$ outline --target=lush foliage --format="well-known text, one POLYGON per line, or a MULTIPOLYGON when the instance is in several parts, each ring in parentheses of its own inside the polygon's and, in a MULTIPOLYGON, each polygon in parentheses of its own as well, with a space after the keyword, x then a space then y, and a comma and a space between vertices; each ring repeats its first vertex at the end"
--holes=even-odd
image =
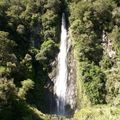
MULTIPOLYGON (((45 112, 48 112, 50 108, 47 105, 44 95, 46 90, 45 85, 49 79, 48 75, 50 71, 50 64, 55 58, 59 50, 58 48, 60 39, 60 27, 61 7, 61 1, 59 0, 19 0, 0 0, 0 116, 1 120, 16 120, 14 119, 21 120, 35 120, 42 119, 42 115, 38 113, 38 118, 37 115, 37 108, 45 112), (36 106, 35 111, 33 110, 34 108, 27 107, 32 105, 36 106), (5 116, 1 115, 5 113, 5 116)), ((46 119, 48 118, 43 118, 46 119)))
POLYGON ((70 24, 70 34, 75 51, 75 55, 77 59, 77 63, 76 63, 78 67, 77 78, 78 90, 80 106, 84 106, 84 102, 81 102, 86 100, 81 97, 87 95, 91 104, 99 104, 112 103, 113 100, 117 100, 117 104, 119 100, 117 90, 116 89, 118 90, 119 82, 119 76, 120 72, 119 63, 119 57, 120 57, 119 53, 120 49, 119 36, 119 26, 120 28, 119 19, 119 1, 115 0, 79 0, 73 1, 75 0, 70 0, 69 3, 69 8, 70 18, 69 16, 70 24), (108 43, 110 40, 111 42, 110 43, 112 47, 110 47, 107 42, 103 47, 103 31, 107 32, 106 33, 108 43), (113 57, 113 58, 109 56, 109 49, 115 51, 115 57, 113 57), (114 87, 116 83, 118 86, 114 87))
MULTIPOLYGON (((48 112, 50 111, 50 109, 46 96, 48 89, 45 85, 49 86, 50 82, 49 74, 51 74, 52 68, 52 64, 56 58, 59 51, 60 34, 61 18, 61 13, 64 11, 66 14, 66 18, 69 36, 72 43, 72 49, 74 52, 76 64, 76 72, 78 95, 77 104, 78 102, 78 108, 86 107, 87 105, 108 104, 116 106, 120 105, 120 0, 0 0, 0 116, 1 120, 31 120, 50 119, 49 116, 46 116, 39 111, 48 112), (105 32, 108 41, 103 42, 103 33, 105 32), (111 51, 115 54, 112 58, 109 54, 111 51)), ((92 113, 90 110, 86 111, 83 110, 79 113, 75 113, 75 119, 82 116, 81 114, 85 114, 85 119, 93 119, 94 113, 103 114, 103 119, 105 116, 100 108, 96 113, 96 109, 92 109, 92 113)), ((118 109, 116 110, 111 110, 112 114, 118 114, 118 109)), ((50 95, 53 93, 49 93, 50 95)), ((107 117, 109 118, 109 114, 107 117)))

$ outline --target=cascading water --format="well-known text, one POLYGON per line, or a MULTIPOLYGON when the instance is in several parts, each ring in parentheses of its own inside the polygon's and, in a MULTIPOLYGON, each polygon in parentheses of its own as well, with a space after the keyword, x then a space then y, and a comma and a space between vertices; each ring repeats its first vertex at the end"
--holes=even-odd
POLYGON ((65 19, 65 15, 63 12, 62 17, 61 33, 60 51, 58 55, 58 73, 56 77, 56 83, 55 81, 54 91, 56 96, 57 108, 57 113, 55 114, 61 115, 65 115, 65 111, 66 99, 67 81, 67 76, 68 72, 67 67, 67 35, 66 24, 65 19))

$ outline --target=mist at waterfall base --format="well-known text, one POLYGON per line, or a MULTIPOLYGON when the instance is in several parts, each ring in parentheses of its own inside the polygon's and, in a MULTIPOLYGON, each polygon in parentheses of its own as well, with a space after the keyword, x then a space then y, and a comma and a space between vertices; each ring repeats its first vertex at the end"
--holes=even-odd
POLYGON ((54 92, 56 96, 56 103, 57 105, 56 112, 55 114, 63 116, 65 116, 66 112, 65 109, 66 103, 66 99, 67 83, 67 78, 68 74, 67 65, 67 35, 66 24, 65 19, 65 15, 63 12, 62 17, 61 33, 60 49, 60 51, 58 55, 58 64, 57 68, 58 72, 57 74, 55 83, 54 88, 54 92))

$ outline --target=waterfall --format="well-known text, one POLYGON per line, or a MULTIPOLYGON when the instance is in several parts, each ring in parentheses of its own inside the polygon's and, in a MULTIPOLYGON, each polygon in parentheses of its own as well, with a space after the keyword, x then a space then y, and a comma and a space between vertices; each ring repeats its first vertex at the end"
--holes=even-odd
POLYGON ((67 35, 66 24, 65 19, 65 15, 63 12, 62 17, 61 33, 60 51, 58 55, 58 73, 56 77, 56 80, 54 88, 54 92, 56 96, 57 109, 57 113, 55 114, 61 115, 65 115, 65 111, 66 99, 67 81, 67 76, 68 72, 67 67, 67 35))

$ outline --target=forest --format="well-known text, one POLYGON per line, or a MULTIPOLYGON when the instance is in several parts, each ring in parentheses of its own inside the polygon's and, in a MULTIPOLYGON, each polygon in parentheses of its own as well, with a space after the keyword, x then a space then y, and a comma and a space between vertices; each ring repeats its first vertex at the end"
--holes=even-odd
POLYGON ((0 120, 119 120, 120 118, 120 1, 118 0, 0 0, 0 120), (71 118, 58 116, 51 113, 51 106, 54 106, 54 97, 53 88, 54 84, 50 76, 54 77, 54 72, 56 69, 56 65, 52 65, 55 61, 60 49, 59 50, 60 45, 61 23, 62 13, 65 13, 66 18, 65 20, 69 38, 71 42, 71 49, 73 56, 74 54, 76 77, 76 89, 77 93, 76 98, 76 105, 73 111, 74 111, 71 118))

